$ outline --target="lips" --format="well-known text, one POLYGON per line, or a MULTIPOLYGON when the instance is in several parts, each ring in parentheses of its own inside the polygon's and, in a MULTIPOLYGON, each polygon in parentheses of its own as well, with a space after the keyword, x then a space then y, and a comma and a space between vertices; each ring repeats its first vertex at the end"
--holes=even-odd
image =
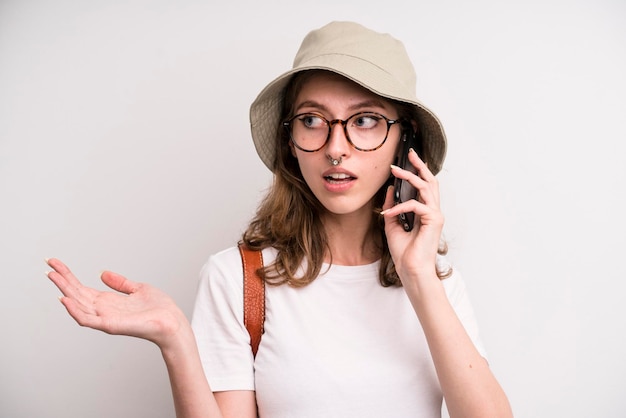
POLYGON ((328 188, 333 191, 341 191, 344 189, 340 187, 348 185, 358 178, 355 175, 347 171, 339 169, 332 169, 322 174, 328 188), (339 187, 339 189, 336 188, 339 187))

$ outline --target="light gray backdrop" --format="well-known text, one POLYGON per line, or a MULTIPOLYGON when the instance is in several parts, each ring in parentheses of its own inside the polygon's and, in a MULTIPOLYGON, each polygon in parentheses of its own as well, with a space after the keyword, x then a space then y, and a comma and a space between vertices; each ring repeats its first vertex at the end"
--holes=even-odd
POLYGON ((15 1, 0 1, 0 249, 2 290, 0 308, 0 417, 171 417, 173 410, 166 373, 157 348, 146 342, 78 328, 55 298, 59 294, 44 276, 44 256, 64 259, 85 282, 98 288, 101 269, 117 270, 136 280, 149 282, 169 292, 189 315, 193 303, 199 269, 210 254, 235 243, 271 178, 251 146, 247 116, 249 104, 267 82, 288 67, 305 32, 335 19, 355 20, 403 39, 417 67, 419 96, 437 112, 447 129, 450 146, 445 168, 440 177, 452 260, 467 280, 494 370, 508 394, 518 417, 617 417, 626 415, 625 310, 624 143, 626 139, 626 6, 622 0, 522 1, 296 1, 15 1))

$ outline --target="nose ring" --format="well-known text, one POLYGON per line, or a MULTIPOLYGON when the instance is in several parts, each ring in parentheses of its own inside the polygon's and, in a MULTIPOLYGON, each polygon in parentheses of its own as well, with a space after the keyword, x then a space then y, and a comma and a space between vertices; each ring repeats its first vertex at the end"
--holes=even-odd
POLYGON ((334 166, 341 164, 342 160, 342 156, 339 157, 339 159, 334 159, 333 157, 329 156, 328 158, 330 163, 334 166))

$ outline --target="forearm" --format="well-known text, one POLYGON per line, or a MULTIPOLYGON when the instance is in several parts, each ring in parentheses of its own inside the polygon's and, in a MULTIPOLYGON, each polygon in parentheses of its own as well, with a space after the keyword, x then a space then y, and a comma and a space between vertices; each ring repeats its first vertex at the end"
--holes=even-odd
POLYGON ((195 339, 191 328, 185 327, 168 347, 162 347, 161 351, 166 364, 170 380, 177 418, 221 418, 222 415, 203 371, 195 339))
POLYGON ((476 349, 448 300, 440 280, 432 280, 421 286, 404 286, 422 325, 431 353, 449 413, 451 417, 511 417, 512 413, 506 395, 492 373, 486 361, 476 349))

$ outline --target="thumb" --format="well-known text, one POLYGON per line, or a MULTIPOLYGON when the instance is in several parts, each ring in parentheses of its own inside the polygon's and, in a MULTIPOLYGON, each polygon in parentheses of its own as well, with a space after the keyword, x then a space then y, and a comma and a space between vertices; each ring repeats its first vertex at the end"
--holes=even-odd
POLYGON ((130 294, 135 292, 138 288, 139 284, 134 282, 127 279, 123 276, 117 273, 109 271, 104 271, 101 275, 102 282, 112 289, 121 292, 125 294, 130 294))

